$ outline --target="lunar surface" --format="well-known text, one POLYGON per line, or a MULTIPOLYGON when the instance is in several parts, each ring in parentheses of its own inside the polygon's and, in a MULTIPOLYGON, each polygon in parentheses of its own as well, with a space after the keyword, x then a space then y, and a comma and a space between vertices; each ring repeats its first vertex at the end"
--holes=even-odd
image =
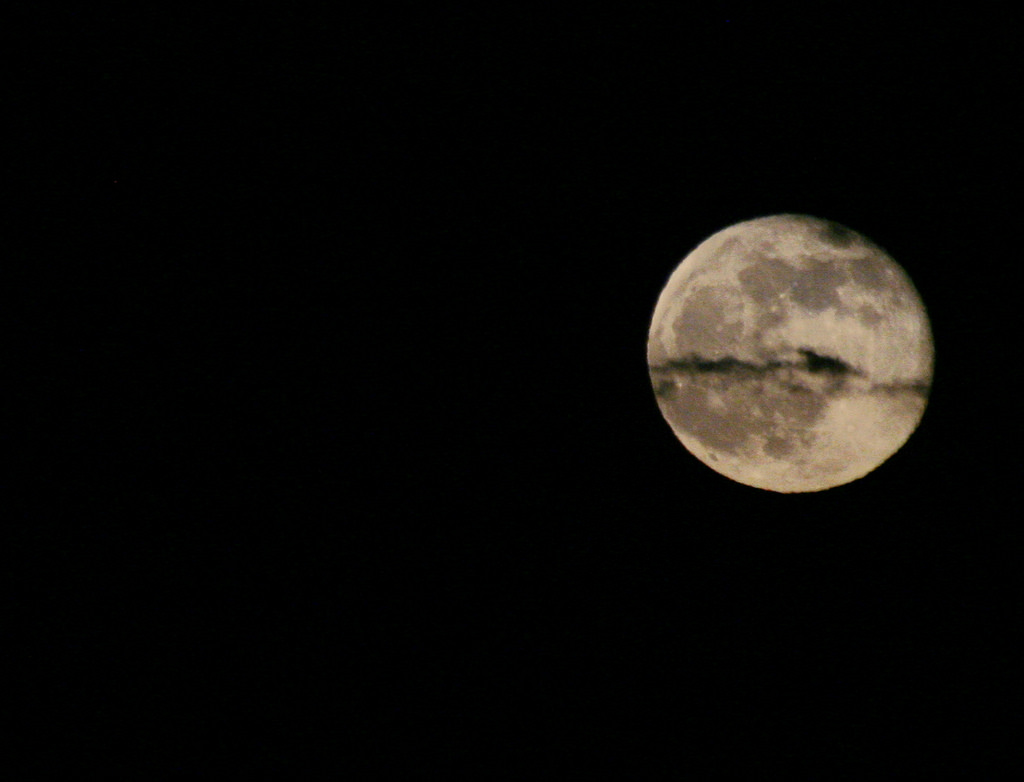
POLYGON ((933 373, 934 353, 931 330, 923 303, 906 273, 885 251, 859 234, 835 223, 801 215, 776 215, 736 224, 711 236, 690 253, 672 273, 656 305, 648 338, 648 362, 658 406, 677 437, 692 454, 716 471, 742 484, 778 492, 813 492, 848 483, 867 475, 901 448, 919 424, 926 406, 933 373))

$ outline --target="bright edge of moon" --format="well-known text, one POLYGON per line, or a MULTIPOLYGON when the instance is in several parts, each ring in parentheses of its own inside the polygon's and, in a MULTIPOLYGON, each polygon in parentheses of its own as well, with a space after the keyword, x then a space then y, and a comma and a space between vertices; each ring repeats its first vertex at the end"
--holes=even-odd
POLYGON ((820 491, 861 479, 898 451, 918 426, 926 407, 933 376, 934 354, 932 334, 925 307, 907 274, 885 251, 860 234, 836 223, 804 215, 782 214, 738 223, 712 235, 698 246, 676 267, 657 301, 648 337, 647 358, 657 403, 669 426, 688 451, 717 472, 747 486, 784 493, 820 491))

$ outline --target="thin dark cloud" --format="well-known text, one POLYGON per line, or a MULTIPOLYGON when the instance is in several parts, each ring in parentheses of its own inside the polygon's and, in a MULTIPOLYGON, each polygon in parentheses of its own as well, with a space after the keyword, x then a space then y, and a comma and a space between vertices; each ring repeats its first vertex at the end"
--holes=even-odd
POLYGON ((650 368, 655 372, 664 372, 671 371, 698 374, 734 374, 745 373, 762 374, 782 369, 797 369, 817 374, 822 373, 833 375, 860 375, 864 373, 842 360, 834 357, 821 355, 807 348, 800 348, 798 351, 803 360, 770 360, 763 363, 754 363, 731 356, 715 359, 706 358, 696 354, 680 359, 672 360, 650 368))
POLYGON ((850 374, 856 371, 845 362, 840 359, 828 356, 822 356, 808 349, 800 349, 799 351, 804 358, 807 371, 814 373, 826 373, 834 375, 850 374))

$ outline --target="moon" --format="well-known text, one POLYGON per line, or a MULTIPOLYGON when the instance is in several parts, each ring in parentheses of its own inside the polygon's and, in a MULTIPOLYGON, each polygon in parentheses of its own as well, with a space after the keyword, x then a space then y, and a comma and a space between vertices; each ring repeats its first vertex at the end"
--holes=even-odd
POLYGON ((918 426, 926 408, 933 375, 934 345, 926 309, 908 275, 885 251, 860 234, 837 223, 805 215, 783 214, 740 222, 714 234, 697 246, 672 273, 656 304, 648 336, 647 359, 654 391, 661 413, 685 448, 707 466, 740 484, 782 493, 821 491, 860 479, 898 452, 918 426))

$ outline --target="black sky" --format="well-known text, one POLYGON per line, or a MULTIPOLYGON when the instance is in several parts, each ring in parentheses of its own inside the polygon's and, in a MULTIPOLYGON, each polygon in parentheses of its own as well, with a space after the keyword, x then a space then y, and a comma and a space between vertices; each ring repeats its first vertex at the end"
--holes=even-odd
POLYGON ((794 17, 766 10, 533 13, 435 9, 381 16, 314 5, 300 11, 48 11, 30 21, 12 94, 11 240, 4 270, 9 454, 1 581, 26 724, 130 769, 324 761, 340 770, 470 762, 476 769, 661 767, 674 777, 750 764, 808 771, 995 767, 1011 751, 1009 719, 1019 694, 1017 608, 1021 543, 1012 511, 1017 427, 1016 206, 1019 59, 1002 20, 823 10, 794 17), (659 415, 645 361, 647 326, 660 290, 678 261, 708 235, 741 220, 787 211, 835 220, 881 244, 909 273, 930 312, 936 343, 936 376, 924 422, 903 450, 864 480, 823 493, 784 497, 721 478, 684 451, 659 415), (341 748, 352 729, 361 749, 341 748))

